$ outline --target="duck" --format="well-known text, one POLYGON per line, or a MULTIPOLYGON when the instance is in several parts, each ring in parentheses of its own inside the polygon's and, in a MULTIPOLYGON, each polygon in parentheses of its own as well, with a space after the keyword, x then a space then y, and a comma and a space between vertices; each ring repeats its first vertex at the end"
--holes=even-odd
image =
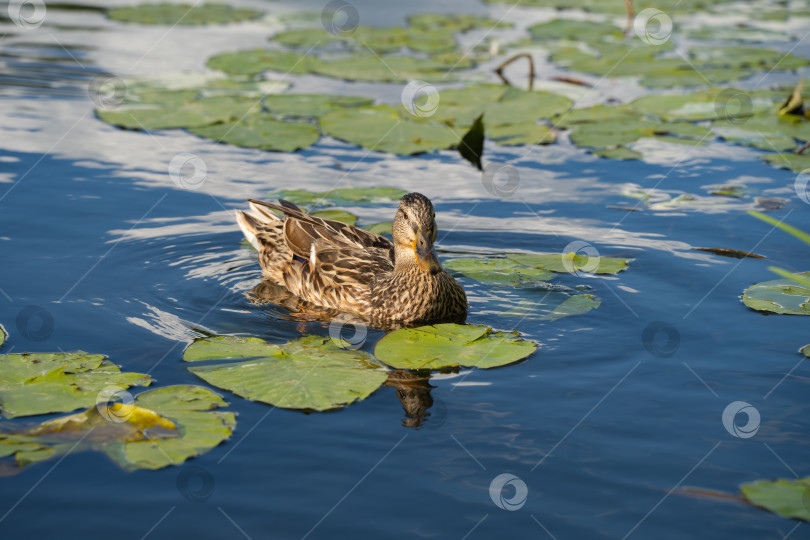
POLYGON ((443 322, 465 322, 468 305, 464 289, 441 265, 434 249, 438 231, 432 202, 424 194, 413 192, 402 196, 392 224, 392 241, 385 237, 345 223, 309 215, 289 201, 279 200, 277 204, 248 198, 250 211, 236 210, 237 223, 247 239, 258 252, 258 260, 263 272, 263 279, 284 287, 303 301, 326 309, 349 314, 371 322, 371 326, 383 326, 390 323, 405 324, 443 322))

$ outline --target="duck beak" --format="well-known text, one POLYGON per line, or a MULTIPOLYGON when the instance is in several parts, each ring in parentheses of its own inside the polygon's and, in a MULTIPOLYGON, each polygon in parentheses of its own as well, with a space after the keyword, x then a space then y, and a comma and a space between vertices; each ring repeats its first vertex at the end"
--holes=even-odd
POLYGON ((427 240, 420 230, 417 234, 417 238, 412 244, 415 255, 419 266, 421 270, 432 275, 438 274, 441 270, 441 266, 433 249, 432 242, 427 240))

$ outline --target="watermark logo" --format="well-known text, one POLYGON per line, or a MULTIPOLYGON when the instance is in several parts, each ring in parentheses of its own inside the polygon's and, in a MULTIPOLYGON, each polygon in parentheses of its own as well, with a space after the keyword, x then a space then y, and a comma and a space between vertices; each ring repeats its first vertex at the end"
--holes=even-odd
POLYGON ((96 409, 108 422, 119 423, 127 422, 134 412, 134 398, 125 388, 118 386, 112 385, 104 388, 97 394, 96 401, 96 409))
POLYGON ((11 0, 8 5, 7 11, 10 19, 15 25, 22 29, 27 30, 35 29, 41 26, 45 19, 47 9, 43 0, 11 0))
POLYGON ((187 500, 194 503, 199 503, 204 502, 210 498, 213 493, 215 486, 215 482, 213 476, 205 469, 198 466, 191 465, 183 468, 177 477, 176 484, 179 493, 187 500))
POLYGON ((673 28, 673 24, 671 19, 667 14, 660 10, 653 8, 648 8, 639 12, 634 19, 633 27, 636 35, 645 43, 651 45, 661 45, 665 43, 670 39, 673 28))
POLYGON ((345 37, 352 34, 359 24, 359 14, 356 8, 352 5, 342 0, 333 0, 324 7, 321 13, 321 21, 324 29, 328 32, 336 36, 345 37))
POLYGON ((365 342, 368 331, 367 326, 359 319, 348 314, 341 314, 329 323, 329 334, 333 343, 345 349, 354 350, 361 348, 365 342), (348 333, 347 328, 351 330, 348 333))
POLYGON ((794 189, 800 200, 807 204, 810 204, 810 193, 808 193, 808 183, 810 183, 810 169, 805 169, 798 174, 794 181, 794 189))
POLYGON ((205 163, 201 158, 194 154, 182 152, 175 155, 169 163, 168 172, 173 182, 180 188, 190 190, 197 190, 202 186, 207 177, 207 167, 205 163))
POLYGON ((737 89, 727 88, 719 93, 715 99, 714 105, 716 115, 721 119, 733 124, 742 124, 752 115, 753 105, 750 95, 743 91, 737 89))
POLYGON ((508 198, 515 194, 520 184, 520 176, 517 169, 512 165, 501 163, 488 163, 484 168, 482 174, 482 183, 485 189, 494 196, 501 198, 508 198))
POLYGON ((524 505, 527 499, 528 491, 527 485, 518 477, 509 473, 502 473, 494 478, 491 482, 489 489, 490 497, 494 504, 503 510, 514 511, 520 510, 524 505), (511 487, 514 491, 511 497, 507 497, 504 492, 507 486, 511 487))
POLYGON ((438 90, 431 84, 423 81, 416 80, 408 83, 403 89, 401 93, 401 102, 403 106, 411 115, 422 118, 426 118, 432 116, 438 109, 440 98, 438 90))
POLYGON ((117 76, 110 74, 101 74, 94 77, 90 82, 88 88, 88 94, 91 99, 99 108, 107 110, 114 109, 123 104, 125 100, 127 91, 127 86, 124 80, 117 76))
POLYGON ((745 439, 753 437, 757 433, 760 426, 760 414, 758 410, 749 403, 741 401, 734 401, 725 408, 722 414, 722 421, 723 425, 729 434, 735 437, 745 439), (740 414, 745 415, 747 419, 745 425, 739 425, 736 420, 740 414))
POLYGON ((563 268, 569 273, 579 276, 582 276, 594 273, 598 269, 600 262, 600 256, 598 250, 593 246, 587 242, 578 240, 570 243, 566 246, 561 254, 561 260, 563 268))
POLYGON ((660 321, 654 321, 645 328, 642 334, 642 342, 646 350, 656 357, 667 358, 672 356, 677 352, 680 342, 680 335, 677 329, 668 323, 660 321))
POLYGON ((16 326, 19 333, 29 341, 42 342, 50 338, 53 332, 55 322, 53 317, 50 312, 39 306, 29 305, 20 310, 16 319, 16 326))

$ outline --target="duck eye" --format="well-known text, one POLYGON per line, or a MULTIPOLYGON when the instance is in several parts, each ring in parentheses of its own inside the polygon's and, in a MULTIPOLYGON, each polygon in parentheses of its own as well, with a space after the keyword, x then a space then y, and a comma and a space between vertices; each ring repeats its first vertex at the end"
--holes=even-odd
POLYGON ((403 209, 402 214, 404 219, 406 220, 410 219, 408 217, 408 215, 403 209))

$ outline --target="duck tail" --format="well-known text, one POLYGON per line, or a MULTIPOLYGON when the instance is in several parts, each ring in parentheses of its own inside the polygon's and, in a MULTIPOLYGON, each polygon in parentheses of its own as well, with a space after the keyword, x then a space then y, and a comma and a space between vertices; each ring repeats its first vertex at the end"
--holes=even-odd
POLYGON ((279 283, 283 283, 283 266, 292 259, 292 255, 283 238, 283 218, 267 208, 250 202, 250 211, 235 210, 236 220, 245 237, 259 253, 259 262, 263 269, 266 276, 279 283))

